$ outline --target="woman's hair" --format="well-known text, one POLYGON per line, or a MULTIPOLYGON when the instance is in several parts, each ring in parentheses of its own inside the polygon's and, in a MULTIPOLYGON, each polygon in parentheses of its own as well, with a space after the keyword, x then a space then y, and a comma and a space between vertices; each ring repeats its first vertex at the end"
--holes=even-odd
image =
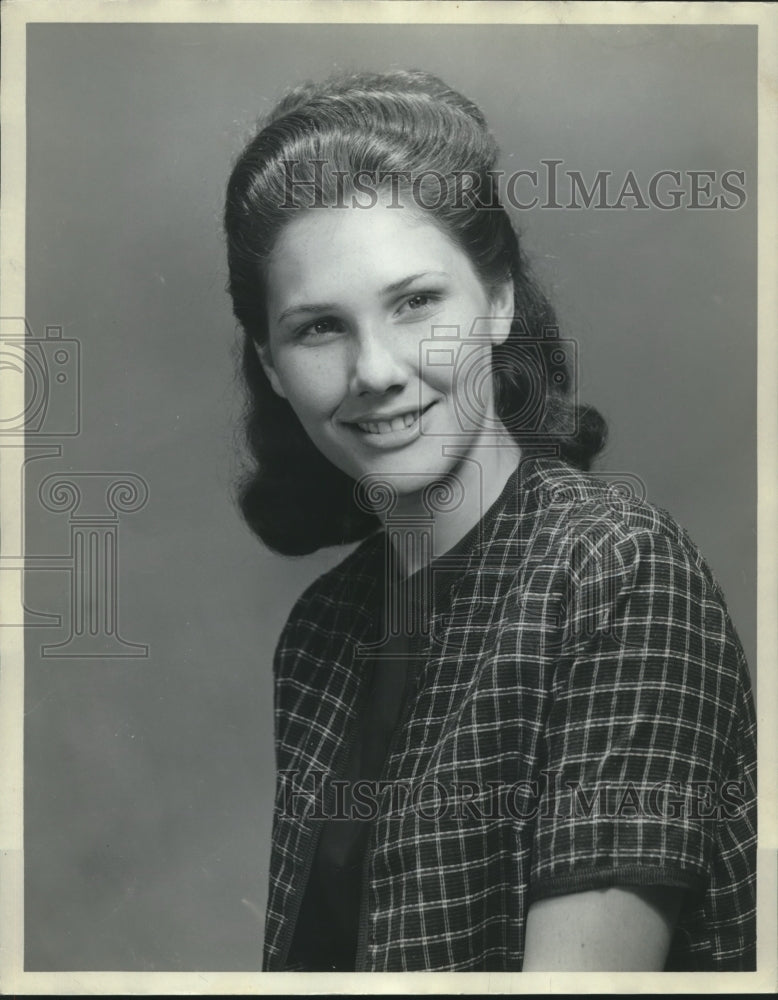
POLYGON ((319 85, 306 84, 288 93, 268 115, 236 161, 228 184, 225 211, 230 293, 235 315, 243 330, 242 371, 247 393, 245 433, 252 464, 238 485, 238 502, 247 524, 270 548, 285 554, 306 554, 325 546, 358 541, 379 527, 379 520, 355 501, 353 480, 329 462, 309 439, 289 403, 273 391, 255 349, 267 340, 265 281, 267 263, 283 228, 301 211, 351 202, 360 177, 412 201, 468 258, 489 293, 510 277, 513 283, 515 315, 508 340, 491 350, 496 412, 518 443, 524 447, 551 446, 559 456, 585 471, 605 443, 606 423, 597 411, 572 399, 570 371, 552 309, 532 277, 509 216, 499 202, 495 172, 498 150, 480 108, 436 77, 420 71, 341 75, 319 85))

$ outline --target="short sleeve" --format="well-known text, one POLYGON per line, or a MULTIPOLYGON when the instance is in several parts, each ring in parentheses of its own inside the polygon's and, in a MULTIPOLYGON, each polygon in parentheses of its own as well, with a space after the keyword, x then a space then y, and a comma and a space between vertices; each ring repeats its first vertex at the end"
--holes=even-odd
POLYGON ((563 632, 550 705, 543 731, 543 766, 531 869, 531 899, 612 885, 666 885, 696 889, 706 884, 722 809, 727 809, 727 781, 735 776, 737 754, 733 748, 743 653, 717 586, 697 552, 657 530, 641 530, 601 539, 573 573, 563 618, 563 632))

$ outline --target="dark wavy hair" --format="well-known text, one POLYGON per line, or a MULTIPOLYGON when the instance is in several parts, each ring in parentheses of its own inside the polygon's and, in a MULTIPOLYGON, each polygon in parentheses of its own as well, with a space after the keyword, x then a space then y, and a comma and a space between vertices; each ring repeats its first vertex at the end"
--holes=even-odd
POLYGON ((237 484, 237 501, 248 525, 271 549, 286 554, 307 554, 325 546, 360 541, 379 526, 379 520, 354 501, 354 482, 325 458, 309 439, 288 402, 273 391, 255 349, 266 341, 265 270, 282 229, 299 213, 343 198, 343 184, 360 172, 377 180, 393 177, 399 192, 413 193, 415 205, 467 255, 487 291, 511 277, 514 289, 515 318, 506 342, 491 349, 496 411, 520 446, 543 445, 583 471, 605 444, 606 422, 593 407, 579 405, 572 394, 569 365, 555 335, 555 314, 531 275, 511 220, 499 201, 495 172, 498 150, 480 108, 436 77, 418 70, 380 74, 344 74, 320 84, 306 84, 288 93, 263 121, 238 158, 228 182, 224 220, 233 311, 243 330, 242 373, 246 391, 245 436, 251 464, 237 484), (468 198, 455 183, 443 199, 438 177, 468 179, 468 198), (306 190, 310 196, 290 203, 289 176, 294 176, 295 192, 306 190))

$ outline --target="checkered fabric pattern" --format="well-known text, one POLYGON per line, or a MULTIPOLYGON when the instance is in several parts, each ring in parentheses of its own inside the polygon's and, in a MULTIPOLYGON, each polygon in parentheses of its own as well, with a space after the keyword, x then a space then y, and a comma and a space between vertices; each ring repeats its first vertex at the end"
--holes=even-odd
MULTIPOLYGON (((374 971, 433 970, 522 970, 526 913, 534 899, 613 885, 665 885, 685 890, 667 970, 742 970, 755 968, 756 791, 755 718, 748 669, 719 587, 692 540, 667 512, 636 498, 620 498, 607 483, 548 456, 526 459, 476 528, 430 617, 415 689, 386 761, 383 778, 420 793, 381 803, 366 855, 364 921, 356 968, 374 971)), ((313 794, 343 767, 365 686, 358 646, 375 638, 385 533, 377 532, 308 588, 297 602, 280 637, 275 659, 275 732, 279 778, 274 818, 263 969, 290 969, 286 956, 320 824, 313 794)))

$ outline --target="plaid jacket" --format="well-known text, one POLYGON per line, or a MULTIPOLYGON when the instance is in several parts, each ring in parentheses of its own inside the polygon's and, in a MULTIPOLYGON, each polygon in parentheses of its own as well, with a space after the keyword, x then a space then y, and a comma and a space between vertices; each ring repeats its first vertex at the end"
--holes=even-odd
MULTIPOLYGON (((748 669, 720 589, 693 542, 666 512, 636 498, 621 498, 605 483, 554 458, 527 458, 474 530, 438 605, 431 608, 414 690, 392 742, 383 775, 394 794, 375 797, 365 865, 358 970, 521 970, 527 909, 533 899, 614 885, 667 885, 686 890, 666 969, 735 970, 755 968, 755 894, 756 806, 755 719, 748 669)), ((281 634, 275 657, 275 729, 278 781, 273 827, 263 969, 288 970, 287 954, 323 817, 332 816, 333 779, 345 762, 365 686, 359 647, 377 639, 385 534, 379 531, 311 585, 297 602, 281 634)))

